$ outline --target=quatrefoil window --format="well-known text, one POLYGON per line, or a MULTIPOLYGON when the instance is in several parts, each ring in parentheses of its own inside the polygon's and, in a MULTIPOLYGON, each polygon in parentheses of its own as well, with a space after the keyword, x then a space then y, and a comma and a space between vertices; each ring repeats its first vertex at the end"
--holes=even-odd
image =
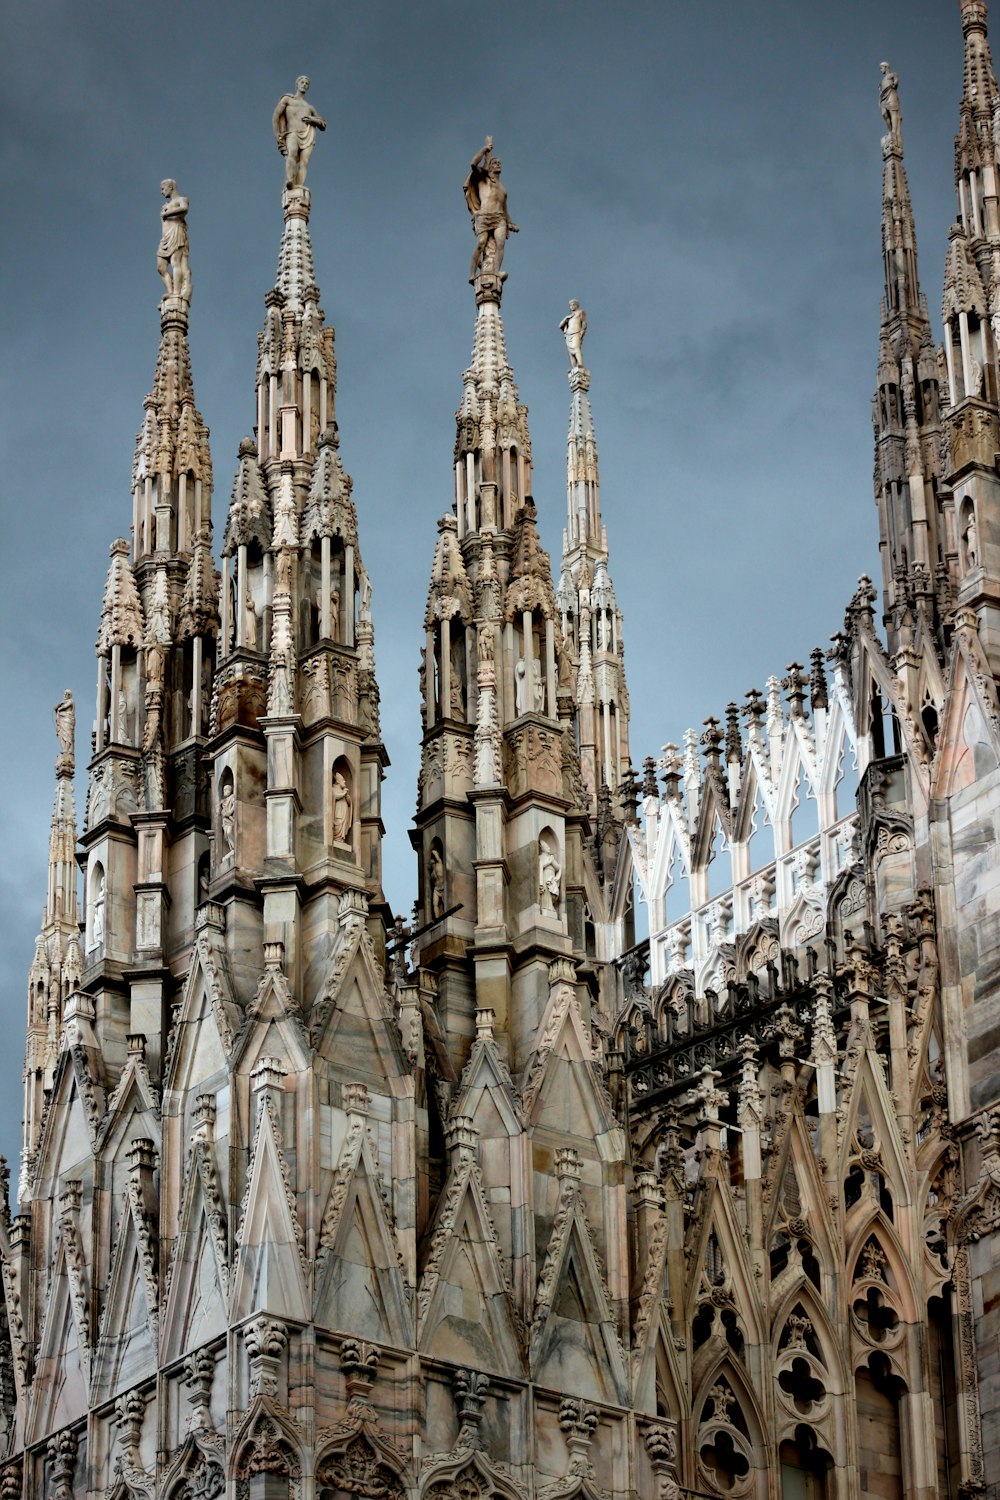
POLYGON ((895 1330, 899 1322, 898 1314, 887 1302, 883 1294, 877 1287, 870 1286, 864 1297, 856 1300, 853 1305, 853 1312, 868 1336, 873 1342, 880 1343, 895 1330))
POLYGON ((703 1445, 700 1450, 701 1461, 714 1484, 721 1493, 727 1493, 732 1490, 748 1475, 750 1467, 748 1460, 737 1447, 732 1436, 726 1431, 718 1431, 713 1434, 711 1441, 703 1445))
POLYGON ((792 1401, 799 1412, 806 1414, 825 1397, 826 1390, 822 1381, 815 1377, 807 1360, 801 1357, 796 1357, 790 1366, 781 1372, 778 1378, 778 1383, 782 1390, 792 1401))

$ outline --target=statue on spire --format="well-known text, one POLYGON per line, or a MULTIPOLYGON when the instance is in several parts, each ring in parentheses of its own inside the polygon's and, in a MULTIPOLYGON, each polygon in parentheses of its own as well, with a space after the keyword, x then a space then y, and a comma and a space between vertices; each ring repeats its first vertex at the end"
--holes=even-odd
POLYGON ((60 749, 56 761, 56 775, 72 775, 75 768, 75 705, 71 690, 66 690, 60 702, 55 706, 54 713, 55 726, 60 749))
POLYGON ((295 92, 283 94, 275 109, 272 124, 279 150, 285 158, 285 189, 304 188, 308 165, 314 147, 316 130, 326 131, 326 122, 307 102, 305 97, 310 85, 310 77, 303 75, 296 79, 295 92))
POLYGON ((162 232, 157 251, 157 270, 163 280, 167 297, 177 297, 189 302, 191 298, 191 280, 189 258, 189 243, 186 217, 189 206, 189 199, 179 194, 176 181, 166 178, 161 184, 161 193, 165 201, 161 210, 162 232))
POLYGON ((474 281, 479 272, 500 274, 507 234, 519 232, 509 215, 506 190, 500 182, 501 160, 493 155, 493 138, 488 136, 484 145, 472 160, 470 171, 464 183, 464 191, 477 240, 471 263, 470 281, 474 281))
POLYGON ((898 138, 900 134, 901 115, 898 91, 898 77, 890 68, 888 62, 884 61, 880 63, 880 107, 888 132, 898 138))
POLYGON ((570 299, 570 313, 564 317, 559 326, 564 335, 571 369, 583 368, 582 343, 587 330, 587 318, 577 299, 570 299))

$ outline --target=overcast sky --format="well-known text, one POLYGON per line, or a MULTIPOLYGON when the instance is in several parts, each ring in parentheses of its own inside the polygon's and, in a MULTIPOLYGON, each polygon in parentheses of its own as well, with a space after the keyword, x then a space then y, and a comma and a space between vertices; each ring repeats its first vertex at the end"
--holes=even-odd
POLYGON ((528 403, 543 540, 558 555, 565 509, 566 355, 558 324, 572 295, 583 302, 612 577, 624 612, 633 763, 828 640, 861 571, 878 572, 870 416, 881 294, 879 61, 886 57, 900 75, 906 161, 918 222, 922 279, 936 327, 947 226, 953 216, 952 147, 962 75, 962 36, 955 0, 509 0, 491 7, 460 0, 299 0, 298 4, 37 0, 5 8, 0 160, 4 211, 0 417, 3 435, 3 855, 0 865, 0 1006, 9 1042, 0 1069, 0 1148, 17 1162, 26 977, 43 900, 56 745, 51 708, 66 687, 78 698, 78 764, 85 764, 94 703, 94 648, 109 542, 130 528, 129 467, 157 348, 159 180, 173 175, 191 201, 192 353, 197 402, 212 432, 216 537, 221 535, 240 440, 253 426, 256 335, 277 262, 282 165, 269 127, 274 104, 304 70, 328 127, 310 164, 313 245, 324 307, 337 332, 339 425, 372 583, 384 735, 392 763, 384 790, 386 891, 395 909, 409 912, 416 878, 406 833, 416 797, 420 628, 438 516, 451 507, 454 418, 475 321, 467 268, 473 242, 461 187, 472 153, 493 133, 519 235, 508 244, 504 323, 521 398, 528 403))

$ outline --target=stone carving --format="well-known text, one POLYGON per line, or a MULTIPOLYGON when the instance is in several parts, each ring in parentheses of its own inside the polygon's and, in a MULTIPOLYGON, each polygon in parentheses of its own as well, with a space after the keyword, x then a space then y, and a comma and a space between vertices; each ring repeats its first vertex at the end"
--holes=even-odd
POLYGON ((56 762, 57 774, 73 775, 75 767, 75 707, 72 693, 67 689, 54 710, 55 727, 60 747, 56 762))
POLYGON ((95 894, 90 947, 94 950, 102 950, 104 945, 105 917, 105 878, 103 870, 98 878, 95 894))
POLYGON ((167 297, 175 297, 190 302, 192 289, 189 260, 189 244, 186 217, 189 206, 188 199, 179 194, 176 182, 172 179, 165 179, 161 184, 161 192, 165 200, 161 212, 162 230, 157 252, 157 270, 163 281, 167 297))
POLYGON ((583 367, 582 350, 582 343, 587 330, 587 318, 577 299, 570 299, 570 313, 562 319, 559 326, 564 335, 571 369, 583 367))
POLYGON ((900 133, 900 105, 898 93, 898 77, 890 68, 888 63, 884 61, 880 63, 880 107, 888 132, 892 135, 898 137, 900 133))
POLYGON ((444 898, 445 872, 443 859, 440 849, 435 845, 431 849, 428 861, 428 874, 430 890, 430 912, 432 919, 437 919, 443 916, 445 907, 444 898))
POLYGON ((325 131, 327 123, 307 102, 305 97, 310 85, 308 76, 303 75, 296 79, 295 92, 283 94, 275 109, 272 124, 279 150, 285 158, 285 189, 304 189, 308 165, 314 148, 316 130, 325 131))
POLYGON ((223 846, 222 857, 226 858, 233 855, 235 851, 236 802, 234 786, 232 780, 228 780, 224 783, 220 799, 220 826, 223 846))
POLYGON ((500 274, 507 235, 519 231, 509 216, 506 191, 500 181, 501 160, 493 155, 493 138, 488 136, 483 146, 473 159, 464 186, 465 198, 472 218, 476 244, 471 263, 470 280, 474 281, 479 272, 500 274))
POLYGON ((77 1433, 71 1429, 65 1429, 49 1440, 46 1449, 46 1456, 51 1478, 51 1492, 52 1500, 74 1500, 74 1476, 76 1468, 79 1442, 77 1433))
POLYGON ((554 915, 558 915, 561 893, 561 880, 562 872, 559 857, 559 850, 555 835, 549 830, 544 830, 540 837, 539 846, 538 881, 538 901, 542 912, 554 915))
POLYGON ((353 821, 353 801, 350 789, 343 772, 337 769, 333 776, 333 811, 332 818, 334 842, 350 846, 353 821))

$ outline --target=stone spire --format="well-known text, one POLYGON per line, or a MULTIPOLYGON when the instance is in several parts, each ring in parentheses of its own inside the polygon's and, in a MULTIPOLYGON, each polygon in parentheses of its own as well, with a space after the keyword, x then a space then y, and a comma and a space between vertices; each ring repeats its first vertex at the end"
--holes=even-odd
POLYGON ((994 519, 1000 499, 994 456, 1000 445, 1000 214, 997 157, 1000 134, 1000 97, 987 39, 987 7, 981 0, 959 0, 965 48, 963 90, 954 156, 958 219, 950 230, 942 304, 946 382, 947 469, 942 482, 950 491, 951 535, 946 577, 960 604, 976 610, 980 637, 994 672, 1000 671, 1000 540, 994 519))
POLYGON ((369 587, 360 552, 352 483, 342 464, 335 406, 337 375, 333 333, 320 304, 309 225, 312 196, 304 181, 315 132, 326 125, 304 100, 309 80, 303 77, 275 110, 274 130, 287 165, 281 201, 283 221, 275 283, 266 294, 263 326, 258 336, 255 436, 242 440, 223 542, 220 663, 215 699, 215 785, 220 800, 211 874, 213 899, 244 904, 265 872, 264 928, 283 944, 286 971, 294 975, 302 958, 303 874, 309 871, 313 923, 328 905, 330 924, 336 926, 338 901, 347 890, 371 904, 372 937, 381 943, 380 783, 387 761, 381 742, 369 587), (261 821, 258 789, 266 786, 267 818, 261 821))
POLYGON ((557 599, 561 615, 562 643, 571 666, 581 768, 590 814, 597 817, 600 787, 616 792, 629 764, 628 732, 629 704, 623 661, 622 618, 610 575, 607 536, 601 516, 598 452, 590 401, 590 372, 582 360, 582 343, 587 327, 586 315, 575 298, 561 324, 569 353, 570 416, 567 449, 567 525, 563 535, 563 555, 557 599))
MULTIPOLYGON (((885 621, 894 650, 911 626, 918 593, 934 606, 931 590, 942 586, 940 567, 943 559, 944 531, 938 494, 941 465, 938 364, 932 340, 926 300, 920 288, 915 224, 904 164, 898 79, 885 62, 881 63, 880 106, 887 129, 882 138, 883 173, 882 244, 885 290, 882 298, 877 386, 872 408, 876 450, 875 485, 880 528, 885 621)), ((936 609, 940 619, 947 611, 947 587, 936 609)))
MULTIPOLYGON (((455 1068, 463 1066, 477 1008, 495 1013, 495 1037, 514 1068, 524 1065, 549 991, 549 964, 582 949, 585 905, 600 900, 600 882, 583 883, 589 845, 589 799, 580 774, 570 656, 564 645, 549 558, 541 543, 531 488, 531 450, 527 419, 508 357, 500 307, 505 277, 500 265, 511 220, 490 138, 464 184, 477 242, 471 269, 477 309, 473 349, 456 418, 454 509, 439 522, 426 612, 422 670, 424 736, 414 842, 420 867, 418 963, 437 989, 436 1009, 455 1068), (518 958, 512 964, 508 946, 516 942, 518 958)), ((577 467, 594 518, 591 528, 585 502, 579 546, 599 562, 608 634, 600 649, 610 658, 615 610, 596 503, 596 450, 586 397, 586 371, 575 372, 577 467)))
MULTIPOLYGON (((49 840, 47 892, 28 981, 28 1012, 24 1078, 25 1085, 21 1187, 18 1196, 23 1198, 30 1163, 38 1143, 46 1090, 51 1089, 54 1068, 58 1057, 64 1000, 79 986, 82 967, 78 916, 76 843, 77 835, 73 777, 75 766, 75 706, 68 690, 54 709, 59 750, 55 762, 56 785, 49 840)), ((92 910, 91 920, 98 920, 98 935, 103 921, 103 892, 99 914, 92 910)))

